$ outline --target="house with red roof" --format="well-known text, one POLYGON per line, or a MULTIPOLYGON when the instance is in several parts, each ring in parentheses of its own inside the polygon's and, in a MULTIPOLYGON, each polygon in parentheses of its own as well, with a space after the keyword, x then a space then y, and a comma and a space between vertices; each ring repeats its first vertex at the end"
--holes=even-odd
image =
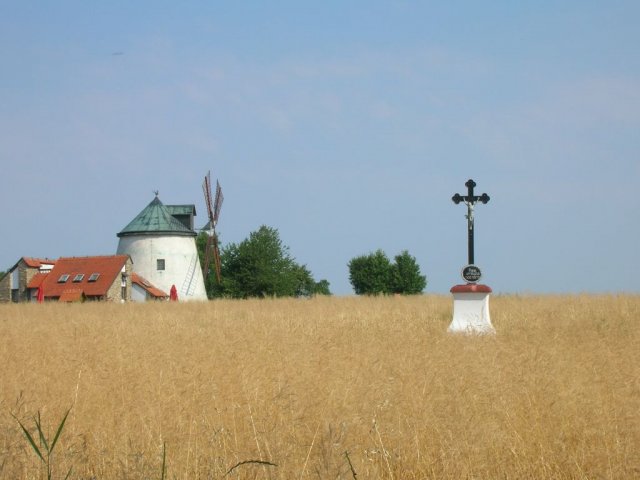
POLYGON ((129 301, 142 302, 152 300, 168 300, 169 294, 158 288, 146 279, 133 271, 133 265, 130 255, 119 255, 74 257, 61 258, 56 260, 22 257, 0 281, 0 302, 37 302, 39 292, 41 301, 51 301, 74 302, 89 300, 124 302, 129 301))
POLYGON ((74 257, 67 257, 59 258, 50 272, 41 276, 35 276, 27 286, 31 294, 31 299, 36 299, 38 289, 42 289, 44 301, 77 302, 87 300, 94 300, 123 302, 131 300, 132 282, 132 261, 128 255, 110 255, 108 256, 74 257))
MULTIPOLYGON (((0 281, 0 302, 34 302, 38 300, 38 292, 41 300, 71 302, 91 300, 124 302, 132 300, 133 290, 133 266, 131 258, 127 255, 108 255, 106 256, 66 257, 55 260, 22 257, 0 281)), ((142 278, 150 297, 166 298, 167 295, 142 278)))
POLYGON ((30 257, 22 257, 8 272, 0 281, 0 302, 22 302, 29 301, 31 293, 28 288, 28 284, 32 281, 34 277, 45 275, 52 270, 56 262, 55 260, 30 257))

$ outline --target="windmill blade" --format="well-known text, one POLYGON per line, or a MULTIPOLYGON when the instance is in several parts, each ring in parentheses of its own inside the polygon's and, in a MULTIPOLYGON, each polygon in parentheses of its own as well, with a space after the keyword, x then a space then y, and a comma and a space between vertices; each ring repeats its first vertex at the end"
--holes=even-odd
POLYGON ((215 232, 215 227, 217 223, 224 198, 220 184, 216 181, 215 201, 212 197, 211 181, 210 176, 210 171, 208 171, 202 186, 206 204, 209 223, 209 232, 205 249, 205 261, 203 267, 203 274, 206 279, 208 277, 209 269, 212 260, 213 260, 218 284, 221 284, 221 261, 217 234, 215 232))
POLYGON ((202 186, 205 199, 205 202, 207 209, 208 216, 210 224, 210 228, 212 228, 214 223, 214 214, 212 198, 211 187, 210 174, 210 170, 205 177, 204 181, 202 186))
POLYGON ((216 276, 218 284, 221 284, 221 264, 220 255, 217 236, 214 236, 213 251, 215 266, 216 276))
POLYGON ((224 198, 221 187, 218 181, 216 181, 216 193, 215 198, 213 218, 214 227, 217 223, 224 198))

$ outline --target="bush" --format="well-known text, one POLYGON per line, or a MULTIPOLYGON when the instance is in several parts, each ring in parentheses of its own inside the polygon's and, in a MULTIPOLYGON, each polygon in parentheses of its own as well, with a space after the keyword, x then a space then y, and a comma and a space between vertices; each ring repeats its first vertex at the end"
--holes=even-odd
POLYGON ((395 262, 391 269, 391 289, 394 293, 405 294, 420 294, 426 287, 427 283, 426 276, 421 275, 420 268, 416 261, 415 257, 411 256, 407 250, 405 250, 395 257, 395 262))
POLYGON ((348 265, 350 275, 349 279, 353 287, 356 294, 362 294, 373 295, 390 293, 391 277, 391 264, 385 253, 381 250, 377 250, 376 252, 366 255, 353 258, 348 265))
POLYGON ((427 284, 426 277, 420 274, 420 269, 415 258, 405 251, 395 257, 395 263, 391 263, 385 253, 381 249, 373 253, 353 258, 348 264, 350 281, 356 294, 360 295, 364 294, 371 295, 395 293, 400 294, 417 294, 422 292, 427 284))

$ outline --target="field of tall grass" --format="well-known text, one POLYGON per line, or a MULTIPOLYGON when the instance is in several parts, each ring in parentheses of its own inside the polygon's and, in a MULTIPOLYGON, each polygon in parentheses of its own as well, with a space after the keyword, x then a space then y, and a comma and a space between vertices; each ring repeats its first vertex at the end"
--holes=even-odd
POLYGON ((224 479, 368 479, 613 479, 640 478, 640 295, 585 296, 491 296, 491 316, 497 335, 478 337, 446 334, 453 306, 450 296, 427 295, 418 297, 289 299, 209 302, 201 304, 152 304, 2 305, 0 311, 0 479, 46 478, 47 472, 19 425, 24 424, 37 445, 41 442, 33 421, 39 412, 44 437, 50 443, 65 413, 71 409, 50 461, 53 478, 63 478, 72 467, 71 479, 224 479))

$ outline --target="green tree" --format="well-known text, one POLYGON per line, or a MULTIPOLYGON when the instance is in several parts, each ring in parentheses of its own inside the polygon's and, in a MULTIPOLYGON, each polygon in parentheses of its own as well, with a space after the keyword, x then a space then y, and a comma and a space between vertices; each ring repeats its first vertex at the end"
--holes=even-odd
POLYGON ((353 287, 356 294, 360 295, 364 294, 368 295, 385 294, 390 292, 391 264, 385 253, 381 250, 377 250, 376 252, 354 258, 348 263, 349 273, 349 279, 353 287))
POLYGON ((319 295, 324 295, 328 296, 331 295, 330 288, 330 284, 328 280, 324 279, 321 280, 315 283, 314 290, 314 294, 319 295))
POLYGON ((395 263, 392 265, 390 278, 391 282, 391 292, 408 295, 421 293, 425 288, 427 284, 426 276, 421 275, 420 268, 415 258, 409 254, 408 250, 405 250, 395 257, 395 263))
MULTIPOLYGON (((241 298, 256 297, 311 296, 322 292, 315 280, 306 266, 297 264, 289 252, 289 247, 283 244, 276 229, 262 225, 257 231, 250 233, 249 237, 239 244, 231 243, 221 249, 221 262, 222 282, 218 285, 215 275, 215 270, 211 267, 206 283, 208 293, 210 297, 224 297, 241 298)), ((204 250, 206 238, 197 242, 200 250, 204 250)))
POLYGON ((393 265, 382 250, 377 250, 376 252, 353 258, 348 264, 350 281, 356 294, 363 294, 370 295, 396 293, 401 294, 417 294, 422 292, 426 286, 426 277, 421 275, 416 259, 405 250, 395 257, 393 265))
POLYGON ((325 279, 316 282, 311 273, 305 266, 298 266, 297 277, 296 296, 304 296, 308 297, 316 295, 331 295, 329 282, 325 279))

